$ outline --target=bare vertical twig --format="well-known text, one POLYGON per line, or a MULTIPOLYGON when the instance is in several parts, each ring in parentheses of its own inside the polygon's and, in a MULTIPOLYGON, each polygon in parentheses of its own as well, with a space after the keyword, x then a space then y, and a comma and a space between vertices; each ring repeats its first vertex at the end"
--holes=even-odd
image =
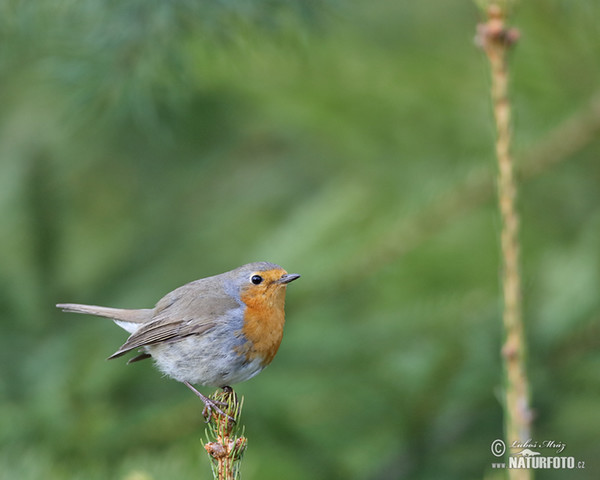
MULTIPOLYGON (((506 6, 492 3, 487 9, 488 19, 486 23, 478 25, 477 42, 485 52, 489 61, 491 70, 491 93, 497 132, 496 149, 498 164, 498 197, 502 222, 501 243, 503 259, 503 284, 504 304, 503 319, 505 334, 505 342, 502 349, 505 373, 505 433, 508 447, 516 441, 523 442, 530 438, 531 416, 529 405, 529 389, 525 366, 526 346, 522 318, 521 295, 519 264, 518 216, 515 204, 516 190, 511 153, 511 112, 508 94, 508 83, 509 79, 507 57, 509 49, 519 38, 518 30, 507 28, 505 24, 506 6)), ((511 479, 530 479, 531 473, 527 470, 512 469, 508 471, 511 479)))
POLYGON ((247 439, 243 435, 243 430, 240 426, 240 421, 243 399, 239 400, 234 391, 229 387, 217 392, 211 398, 226 405, 222 409, 224 413, 230 416, 222 415, 213 410, 207 428, 207 436, 208 442, 203 445, 209 456, 215 480, 236 480, 240 478, 240 464, 247 445, 247 439))

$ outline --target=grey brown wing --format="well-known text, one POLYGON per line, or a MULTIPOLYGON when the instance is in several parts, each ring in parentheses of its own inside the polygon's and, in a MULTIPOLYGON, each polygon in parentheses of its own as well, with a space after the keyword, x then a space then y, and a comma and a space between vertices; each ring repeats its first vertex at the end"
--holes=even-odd
POLYGON ((128 339, 109 359, 118 357, 132 350, 145 346, 163 342, 174 341, 193 335, 202 335, 214 328, 229 310, 239 308, 239 304, 231 297, 223 293, 222 289, 215 291, 213 286, 205 287, 205 283, 201 280, 183 286, 171 292, 158 302, 154 310, 154 315, 152 320, 135 331, 128 339))
POLYGON ((114 353, 107 359, 112 359, 122 356, 130 351, 145 346, 165 342, 178 340, 191 335, 202 335, 215 327, 216 322, 212 321, 189 320, 187 321, 168 322, 162 321, 151 322, 143 326, 129 337, 127 341, 114 353))

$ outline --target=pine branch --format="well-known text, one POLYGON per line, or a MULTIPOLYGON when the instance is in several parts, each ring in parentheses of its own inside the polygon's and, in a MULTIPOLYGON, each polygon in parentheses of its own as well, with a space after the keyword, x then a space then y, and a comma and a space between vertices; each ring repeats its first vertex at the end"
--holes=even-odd
MULTIPOLYGON (((507 9, 506 4, 490 3, 487 9, 488 22, 478 25, 476 41, 484 51, 489 61, 491 72, 491 93, 497 133, 496 144, 496 152, 498 163, 498 193, 499 207, 502 221, 501 242, 503 261, 503 289, 504 299, 503 320, 505 335, 505 342, 502 349, 505 375, 505 437, 509 446, 516 441, 524 441, 530 438, 531 424, 531 413, 529 405, 529 386, 525 367, 526 345, 522 315, 521 281, 519 269, 519 221, 516 206, 517 190, 514 175, 514 163, 511 153, 511 108, 508 89, 509 75, 507 56, 510 48, 519 38, 518 30, 506 27, 505 20, 507 9)), ((531 471, 524 469, 513 469, 508 471, 511 479, 531 479, 531 471)))
POLYGON ((206 431, 207 442, 203 445, 210 459, 214 480, 235 480, 240 478, 240 467, 242 458, 247 446, 247 440, 244 436, 244 427, 240 425, 240 421, 243 403, 243 396, 240 401, 232 388, 227 387, 217 391, 210 397, 214 400, 225 403, 225 407, 220 407, 224 413, 232 418, 225 416, 213 411, 209 420, 206 431))

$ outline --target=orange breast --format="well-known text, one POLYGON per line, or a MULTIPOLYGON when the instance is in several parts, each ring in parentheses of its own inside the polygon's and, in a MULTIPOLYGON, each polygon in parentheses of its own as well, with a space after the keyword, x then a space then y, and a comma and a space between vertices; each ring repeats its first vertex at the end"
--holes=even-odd
POLYGON ((249 341, 239 350, 239 354, 244 354, 249 361, 259 358, 264 367, 272 361, 278 350, 283 336, 283 330, 285 318, 284 308, 286 287, 282 285, 270 285, 267 289, 250 288, 243 292, 240 297, 247 307, 244 317, 244 325, 241 331, 249 341))

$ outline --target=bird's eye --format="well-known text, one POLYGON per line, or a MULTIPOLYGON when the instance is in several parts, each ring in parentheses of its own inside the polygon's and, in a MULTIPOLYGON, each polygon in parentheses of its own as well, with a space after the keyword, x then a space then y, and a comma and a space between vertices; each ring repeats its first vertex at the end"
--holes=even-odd
POLYGON ((251 282, 256 285, 262 283, 263 279, 260 275, 253 275, 251 278, 251 282))

